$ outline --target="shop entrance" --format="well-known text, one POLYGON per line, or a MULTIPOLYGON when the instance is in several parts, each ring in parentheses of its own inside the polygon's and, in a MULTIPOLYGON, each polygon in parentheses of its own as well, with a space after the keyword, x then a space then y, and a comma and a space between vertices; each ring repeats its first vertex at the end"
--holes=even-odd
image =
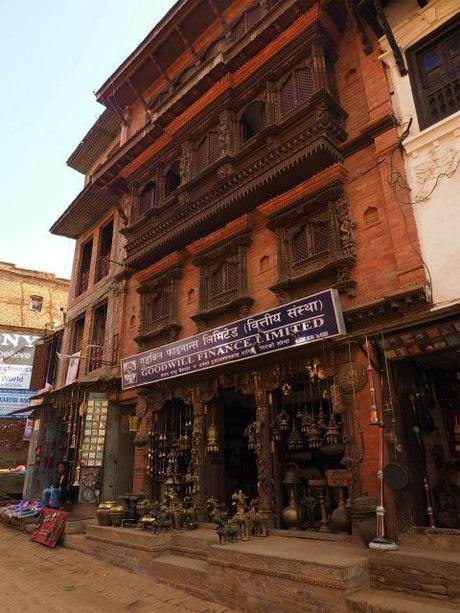
POLYGON ((281 387, 271 393, 272 444, 275 493, 275 520, 278 528, 305 530, 335 531, 348 530, 350 526, 350 518, 346 506, 348 495, 348 477, 342 461, 345 451, 345 403, 339 388, 328 378, 326 369, 312 364, 307 371, 290 376, 281 387))
POLYGON ((460 529, 460 352, 455 349, 424 354, 397 362, 395 366, 400 416, 400 434, 403 452, 409 475, 409 483, 398 495, 397 506, 400 511, 400 522, 403 528, 414 526, 434 526, 440 528, 460 529), (433 516, 430 517, 428 506, 433 507, 433 516))
POLYGON ((206 417, 207 427, 207 453, 206 457, 207 489, 207 496, 212 496, 218 500, 224 502, 231 508, 233 493, 241 489, 250 500, 257 497, 257 470, 255 453, 248 448, 246 432, 248 426, 255 421, 255 404, 253 396, 249 396, 232 390, 221 390, 215 402, 209 403, 206 417), (212 449, 210 434, 212 440, 213 426, 216 433, 216 448, 212 449))

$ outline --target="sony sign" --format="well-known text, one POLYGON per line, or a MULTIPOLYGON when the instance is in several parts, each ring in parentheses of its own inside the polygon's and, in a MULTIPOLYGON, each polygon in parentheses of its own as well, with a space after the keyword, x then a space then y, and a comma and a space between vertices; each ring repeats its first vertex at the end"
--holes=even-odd
POLYGON ((29 389, 35 350, 35 344, 42 338, 38 335, 30 334, 26 334, 16 331, 2 330, 0 333, 0 388, 22 390, 29 389))

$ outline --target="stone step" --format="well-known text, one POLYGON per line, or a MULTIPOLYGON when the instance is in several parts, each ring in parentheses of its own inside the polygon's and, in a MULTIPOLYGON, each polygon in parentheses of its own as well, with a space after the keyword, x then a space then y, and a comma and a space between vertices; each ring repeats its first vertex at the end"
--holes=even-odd
POLYGON ((399 535, 398 543, 399 543, 401 547, 438 549, 460 551, 460 531, 458 530, 436 529, 436 532, 422 531, 418 533, 404 533, 399 535))
POLYGON ((204 560, 207 558, 210 545, 216 544, 218 540, 215 530, 204 528, 200 528, 189 532, 176 532, 171 534, 171 542, 170 551, 175 554, 193 558, 198 558, 204 560))
POLYGON ((460 556, 457 551, 437 549, 427 549, 403 547, 397 551, 392 551, 384 553, 370 552, 369 559, 371 586, 386 590, 403 592, 412 595, 424 596, 441 601, 456 601, 460 603, 460 556))
POLYGON ((208 571, 207 564, 204 560, 190 558, 172 554, 167 554, 156 558, 151 561, 150 571, 156 580, 169 584, 177 588, 184 589, 200 596, 208 596, 208 571))
POLYGON ((359 589, 367 589, 369 585, 369 575, 366 550, 350 545, 271 536, 266 538, 253 538, 246 542, 210 546, 208 559, 209 577, 209 593, 228 606, 237 601, 243 611, 259 612, 274 611, 278 613, 324 611, 336 613, 346 611, 345 599, 347 595, 359 589))
POLYGON ((436 602, 431 599, 374 589, 360 591, 352 595, 347 597, 346 601, 349 613, 449 613, 460 610, 458 605, 441 602, 436 602))

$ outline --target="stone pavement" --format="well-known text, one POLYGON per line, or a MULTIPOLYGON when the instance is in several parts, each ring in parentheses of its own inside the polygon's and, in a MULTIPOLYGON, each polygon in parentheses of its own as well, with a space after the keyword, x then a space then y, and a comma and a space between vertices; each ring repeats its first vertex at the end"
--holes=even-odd
POLYGON ((202 600, 184 592, 155 582, 152 578, 136 575, 82 553, 61 547, 51 550, 30 541, 29 536, 0 525, 0 613, 36 613, 44 611, 48 613, 113 613, 120 612, 143 613, 148 611, 158 613, 231 613, 236 610, 202 600))

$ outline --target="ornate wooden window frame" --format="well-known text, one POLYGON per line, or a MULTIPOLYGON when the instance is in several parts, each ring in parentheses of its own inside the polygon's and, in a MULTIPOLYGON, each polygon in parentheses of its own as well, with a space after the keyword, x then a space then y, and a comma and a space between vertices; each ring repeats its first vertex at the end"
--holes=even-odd
POLYGON ((460 109, 460 105, 442 113, 442 106, 447 104, 448 99, 454 105, 459 103, 458 86, 459 82, 458 65, 460 60, 459 53, 449 55, 448 42, 452 36, 458 35, 460 27, 460 16, 455 17, 414 44, 406 52, 409 70, 409 75, 414 95, 414 101, 421 131, 452 115, 460 109), (439 67, 442 76, 429 87, 424 81, 423 72, 421 65, 421 54, 436 47, 440 63, 439 67), (437 116, 430 102, 430 98, 434 103, 435 99, 439 101, 437 116), (456 89, 457 95, 453 94, 456 89))
POLYGON ((139 334, 134 340, 144 349, 164 342, 165 336, 170 342, 176 340, 182 327, 178 322, 178 298, 179 282, 183 275, 183 269, 181 263, 161 272, 160 274, 143 282, 137 291, 140 295, 140 319, 139 334), (151 301, 159 297, 163 292, 167 292, 170 298, 168 311, 163 317, 153 322, 146 321, 146 312, 151 301), (158 342, 155 340, 161 337, 158 342))
MULTIPOLYGON (((315 82, 317 80, 315 77, 315 71, 313 63, 313 59, 310 54, 306 59, 290 68, 279 80, 277 86, 276 109, 276 116, 279 123, 283 122, 293 114, 306 105, 307 105, 314 94, 317 90, 315 82), (294 88, 297 89, 296 73, 303 69, 307 69, 310 71, 311 85, 311 91, 308 97, 297 102, 287 111, 283 111, 282 92, 284 86, 290 78, 294 78, 294 88)), ((296 99, 298 96, 298 91, 295 91, 294 95, 296 99)))
POLYGON ((228 239, 225 243, 221 243, 197 255, 194 259, 194 263, 200 268, 199 312, 192 316, 193 321, 197 324, 199 330, 206 329, 213 317, 229 311, 242 317, 247 315, 254 300, 248 294, 247 249, 250 243, 249 230, 228 239), (211 279, 212 274, 227 261, 237 262, 239 269, 239 281, 237 286, 233 289, 216 296, 212 296, 211 279))
POLYGON ((132 217, 132 223, 136 223, 145 218, 154 211, 158 210, 160 193, 159 186, 159 179, 158 166, 154 170, 149 172, 148 177, 144 177, 144 180, 133 187, 133 200, 131 219, 132 217), (150 183, 155 184, 155 193, 152 202, 151 207, 143 212, 140 212, 140 200, 143 192, 150 183))
POLYGON ((350 296, 354 295, 355 283, 351 277, 351 271, 354 265, 356 257, 356 251, 354 235, 354 224, 350 217, 348 200, 344 192, 337 196, 324 199, 311 199, 307 201, 300 201, 286 211, 271 215, 267 225, 277 234, 278 244, 278 261, 279 281, 270 288, 277 296, 280 303, 287 302, 293 299, 293 290, 311 280, 335 273, 336 278, 335 285, 341 292, 346 292, 350 296), (326 222, 330 230, 328 250, 319 252, 306 260, 295 262, 293 257, 292 242, 295 235, 309 222, 326 222))

